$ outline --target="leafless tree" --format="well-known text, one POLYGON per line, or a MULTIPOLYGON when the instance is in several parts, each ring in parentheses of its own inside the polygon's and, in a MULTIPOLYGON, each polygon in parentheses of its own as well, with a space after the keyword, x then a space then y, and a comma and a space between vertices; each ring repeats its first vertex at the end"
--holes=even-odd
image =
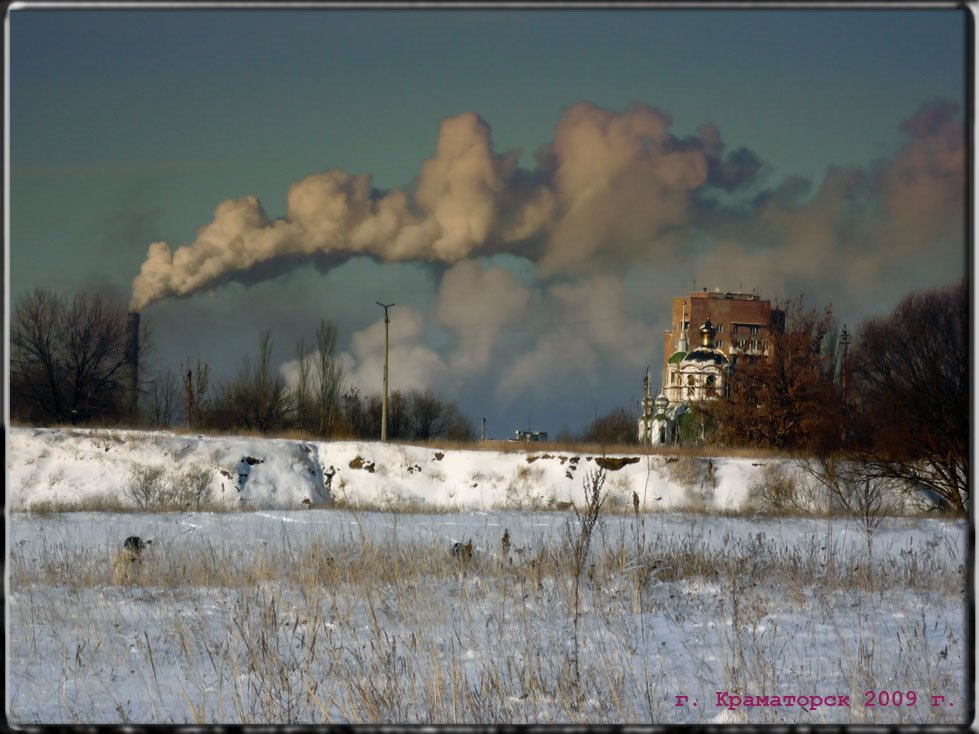
POLYGON ((409 397, 409 412, 410 434, 412 438, 419 440, 429 440, 443 433, 444 404, 432 390, 412 391, 409 397))
POLYGON ((638 442, 637 417, 625 408, 620 406, 605 415, 597 417, 585 431, 581 439, 586 442, 607 445, 633 444, 638 442))
POLYGON ((308 429, 312 426, 314 409, 311 381, 311 367, 309 347, 304 338, 297 340, 296 351, 297 368, 298 372, 296 385, 293 391, 293 404, 296 424, 299 429, 308 429))
POLYGON ((324 321, 319 324, 316 335, 316 351, 314 365, 316 382, 315 401, 319 435, 329 436, 341 415, 341 397, 343 393, 344 370, 339 358, 335 353, 337 332, 334 324, 324 321))
POLYGON ((345 428, 353 437, 377 439, 380 435, 380 425, 381 399, 379 394, 364 395, 356 388, 352 388, 343 394, 341 400, 343 420, 345 424, 345 428))
POLYGON ((202 363, 198 359, 195 370, 191 368, 189 358, 183 366, 183 382, 185 401, 185 409, 188 425, 192 429, 198 429, 203 427, 211 406, 207 395, 209 386, 209 367, 207 363, 202 363))
POLYGON ((152 426, 162 428, 172 425, 175 420, 180 397, 179 387, 175 376, 171 369, 153 378, 149 385, 149 402, 147 412, 147 419, 152 426))
POLYGON ((845 512, 857 520, 864 531, 867 543, 868 557, 872 557, 874 535, 884 516, 891 508, 891 500, 898 490, 894 480, 879 475, 871 465, 858 459, 824 456, 801 460, 799 466, 827 491, 831 507, 845 512))
POLYGON ((119 420, 125 416, 125 352, 127 321, 126 307, 98 293, 80 292, 69 300, 45 289, 36 289, 18 300, 11 319, 10 381, 12 414, 37 421, 86 422, 94 420, 119 420))
MULTIPOLYGON (((389 396, 388 437, 394 440, 430 440, 438 438, 460 441, 475 441, 476 433, 471 420, 464 415, 455 403, 442 400, 433 390, 420 391, 414 390, 406 392, 395 391, 389 396)), ((355 387, 342 396, 343 420, 349 433, 358 438, 379 438, 381 399, 379 394, 362 395, 355 387)))
POLYGON ((972 362, 969 347, 969 301, 966 281, 945 288, 912 293, 902 300, 889 316, 870 320, 859 330, 850 370, 853 380, 854 450, 860 458, 872 466, 880 477, 900 479, 911 487, 929 489, 953 510, 965 514, 968 500, 969 454, 971 438, 969 415, 972 362))
POLYGON ((471 418, 463 414, 455 402, 446 405, 442 422, 443 426, 443 437, 450 440, 457 441, 475 441, 477 437, 476 429, 471 418))
POLYGON ((258 353, 254 368, 247 354, 234 378, 220 387, 216 418, 223 428, 241 428, 269 433, 283 426, 287 421, 289 409, 289 395, 284 377, 272 368, 272 341, 269 331, 260 335, 258 353))

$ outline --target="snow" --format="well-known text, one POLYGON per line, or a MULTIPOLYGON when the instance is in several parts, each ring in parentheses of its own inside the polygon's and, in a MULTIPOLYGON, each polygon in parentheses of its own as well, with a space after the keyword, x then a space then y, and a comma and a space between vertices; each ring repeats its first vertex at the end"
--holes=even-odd
POLYGON ((11 429, 8 433, 7 556, 8 716, 13 723, 366 723, 957 724, 969 715, 966 571, 969 525, 963 520, 884 517, 869 560, 862 526, 846 518, 764 518, 712 513, 742 507, 762 461, 711 456, 714 483, 681 478, 664 456, 636 454, 639 460, 608 472, 609 508, 598 527, 582 584, 580 627, 581 689, 569 685, 574 616, 567 579, 548 570, 578 527, 573 513, 555 508, 583 496, 583 478, 599 457, 561 452, 467 451, 411 446, 66 429, 11 429), (228 512, 24 512, 36 504, 110 497, 123 502, 132 467, 159 465, 172 474, 205 465, 228 512), (757 695, 851 695, 850 707, 729 709, 715 704, 718 690, 757 695), (134 586, 111 584, 103 567, 130 534, 153 540, 145 560, 155 572, 134 586), (869 708, 862 705, 868 688, 916 692, 916 706, 869 708), (309 584, 299 572, 311 557, 341 571, 330 583, 309 584), (471 541, 475 549, 472 569, 457 572, 448 567, 451 543, 471 541), (411 558, 435 564, 431 572, 394 571, 411 558), (642 569, 653 569, 638 597, 635 582, 642 569), (361 568, 381 569, 377 578, 357 579, 361 568), (648 512, 632 515, 632 491, 648 512), (707 512, 681 511, 698 498, 707 512), (511 544, 506 559, 500 541, 505 529, 511 544), (946 696, 945 705, 932 707, 932 695, 946 696))
MULTIPOLYGON (((14 510, 29 509, 34 502, 68 503, 108 496, 126 504, 125 490, 134 467, 160 467, 173 476, 199 465, 211 472, 219 504, 265 509, 298 509, 306 505, 321 506, 333 500, 347 505, 448 510, 555 508, 558 504, 582 500, 584 477, 601 455, 556 451, 456 450, 372 442, 325 442, 112 430, 12 428, 8 434, 8 497, 14 510)), ((639 452, 609 456, 633 461, 608 472, 606 487, 611 505, 630 509, 635 491, 644 510, 674 508, 698 498, 709 508, 733 510, 743 505, 749 484, 760 475, 762 462, 746 458, 710 457, 717 484, 708 492, 688 487, 671 477, 669 456, 639 452)))

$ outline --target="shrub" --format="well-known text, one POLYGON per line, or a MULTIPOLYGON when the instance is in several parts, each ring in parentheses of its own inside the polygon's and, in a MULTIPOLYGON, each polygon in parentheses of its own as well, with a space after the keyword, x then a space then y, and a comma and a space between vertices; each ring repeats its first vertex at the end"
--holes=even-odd
POLYGON ((134 465, 130 473, 130 481, 125 490, 125 495, 134 502, 139 509, 148 509, 166 506, 171 504, 174 496, 172 484, 164 474, 165 470, 164 466, 150 466, 134 465))
POLYGON ((749 485, 748 492, 748 501, 749 507, 765 513, 778 513, 804 509, 799 486, 797 481, 781 464, 768 462, 764 465, 760 477, 749 485))
POLYGON ((183 507, 192 506, 196 511, 211 504, 214 497, 214 489, 212 481, 212 472, 206 467, 200 464, 194 464, 175 480, 173 488, 173 502, 183 507))
POLYGON ((698 486, 701 482, 703 478, 703 469, 701 460, 699 458, 690 456, 682 456, 677 459, 668 463, 669 477, 671 481, 676 483, 687 489, 691 489, 698 486))

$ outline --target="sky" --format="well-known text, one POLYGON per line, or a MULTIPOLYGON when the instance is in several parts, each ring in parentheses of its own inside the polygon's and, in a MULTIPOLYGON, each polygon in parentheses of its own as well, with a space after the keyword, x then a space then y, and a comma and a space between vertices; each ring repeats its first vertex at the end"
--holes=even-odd
POLYGON ((435 389, 499 439, 524 429, 580 432, 597 416, 621 406, 637 414, 647 364, 658 391, 671 298, 705 287, 825 305, 852 328, 871 316, 885 314, 909 291, 946 285, 965 275, 968 246, 965 197, 970 14, 964 9, 520 9, 214 8, 205 10, 42 8, 23 3, 8 10, 8 304, 35 287, 67 293, 99 288, 137 308, 153 332, 153 365, 158 373, 198 359, 211 365, 212 381, 230 378, 268 330, 277 366, 293 380, 297 339, 311 340, 322 319, 335 323, 349 388, 380 392, 384 333, 382 302, 390 304, 390 389, 435 389))

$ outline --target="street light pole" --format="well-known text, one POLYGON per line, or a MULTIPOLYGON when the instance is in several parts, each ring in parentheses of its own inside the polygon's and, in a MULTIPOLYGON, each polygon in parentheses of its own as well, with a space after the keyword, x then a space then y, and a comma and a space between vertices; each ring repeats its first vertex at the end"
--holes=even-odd
POLYGON ((388 309, 396 304, 386 304, 375 302, 385 310, 385 331, 384 354, 383 379, 382 411, 381 424, 381 442, 387 442, 387 410, 388 388, 388 330, 389 320, 388 309))

